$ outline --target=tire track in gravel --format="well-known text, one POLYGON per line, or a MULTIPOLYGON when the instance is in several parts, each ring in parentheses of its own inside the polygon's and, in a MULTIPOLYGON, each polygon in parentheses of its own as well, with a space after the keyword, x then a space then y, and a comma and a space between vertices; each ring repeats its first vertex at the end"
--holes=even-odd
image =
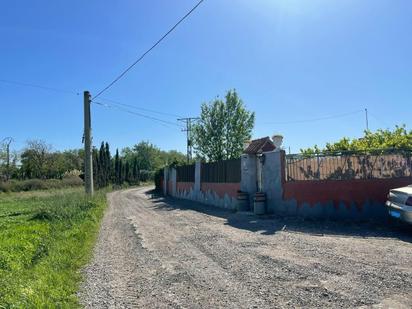
MULTIPOLYGON (((87 308, 265 308, 325 307, 333 308, 366 306, 370 307, 401 306, 412 302, 412 266, 412 244, 389 237, 341 237, 331 234, 324 237, 322 233, 292 233, 281 227, 287 226, 300 230, 311 223, 281 219, 258 219, 253 216, 242 215, 187 201, 165 200, 145 195, 149 188, 139 188, 108 194, 109 205, 105 214, 92 262, 84 270, 86 279, 79 294, 82 304, 87 308)), ((338 233, 347 227, 338 224, 332 228, 338 233)))

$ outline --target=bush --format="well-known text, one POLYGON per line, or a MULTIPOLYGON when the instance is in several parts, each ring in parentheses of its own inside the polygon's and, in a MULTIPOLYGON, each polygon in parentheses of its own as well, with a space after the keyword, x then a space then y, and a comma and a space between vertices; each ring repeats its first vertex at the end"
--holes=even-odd
POLYGON ((30 180, 19 181, 15 182, 12 186, 12 191, 16 192, 23 191, 42 190, 49 189, 44 180, 36 179, 28 179, 30 180))
POLYGON ((11 190, 11 186, 10 182, 0 182, 0 192, 10 192, 11 190))
POLYGON ((153 181, 154 179, 154 171, 144 170, 140 170, 139 177, 141 182, 153 181))
POLYGON ((48 179, 44 180, 40 179, 31 179, 19 181, 15 180, 12 180, 8 182, 0 182, 0 192, 11 192, 30 191, 39 190, 56 189, 60 189, 70 187, 77 187, 83 185, 83 181, 80 177, 76 176, 68 176, 61 179, 48 179))
POLYGON ((65 176, 61 181, 64 187, 69 187, 82 186, 84 183, 82 179, 78 176, 65 176))

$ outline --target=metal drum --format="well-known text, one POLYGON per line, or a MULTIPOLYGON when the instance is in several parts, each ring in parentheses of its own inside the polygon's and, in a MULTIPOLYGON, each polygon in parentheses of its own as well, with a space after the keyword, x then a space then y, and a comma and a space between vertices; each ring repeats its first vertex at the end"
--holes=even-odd
POLYGON ((254 197, 254 213, 257 215, 262 215, 266 213, 266 194, 262 192, 257 192, 254 197))
POLYGON ((237 196, 237 211, 248 211, 249 209, 249 197, 248 193, 240 191, 238 191, 237 196))

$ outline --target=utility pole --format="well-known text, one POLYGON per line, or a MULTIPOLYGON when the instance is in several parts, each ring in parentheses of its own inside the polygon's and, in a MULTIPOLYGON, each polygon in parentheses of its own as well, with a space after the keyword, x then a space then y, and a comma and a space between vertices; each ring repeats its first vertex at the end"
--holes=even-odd
POLYGON ((184 132, 186 132, 187 142, 187 163, 191 163, 190 162, 192 158, 192 139, 191 135, 192 129, 192 121, 195 121, 199 119, 198 117, 189 117, 185 118, 176 119, 179 121, 185 122, 186 126, 186 128, 181 130, 184 132))
POLYGON ((93 175, 92 152, 91 122, 90 103, 91 105, 90 94, 88 91, 84 91, 84 137, 85 157, 84 161, 85 167, 84 175, 85 189, 86 194, 93 195, 94 191, 93 184, 93 175))
POLYGON ((10 144, 14 141, 12 137, 5 137, 2 142, 6 145, 6 180, 8 181, 10 178, 10 144))
POLYGON ((365 108, 365 112, 366 122, 366 130, 369 131, 368 118, 368 110, 369 109, 365 108))

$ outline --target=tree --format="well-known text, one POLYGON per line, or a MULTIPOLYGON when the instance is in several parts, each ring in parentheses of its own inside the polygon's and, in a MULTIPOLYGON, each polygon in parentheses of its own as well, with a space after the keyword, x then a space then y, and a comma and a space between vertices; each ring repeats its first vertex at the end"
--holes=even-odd
POLYGON ((141 141, 132 148, 127 147, 122 150, 122 155, 125 161, 129 162, 130 166, 137 165, 137 171, 145 170, 146 171, 152 172, 167 165, 174 161, 180 162, 184 163, 186 159, 185 155, 175 150, 165 151, 160 150, 158 147, 146 141, 141 141))
POLYGON ((327 143, 324 149, 319 149, 316 145, 311 148, 301 149, 301 152, 308 155, 321 152, 360 151, 378 151, 384 149, 412 150, 412 130, 407 132, 406 125, 396 126, 394 130, 384 129, 386 130, 380 129, 374 132, 365 130, 363 138, 352 139, 345 137, 338 141, 333 143, 327 143))
POLYGON ((119 153, 118 149, 116 149, 115 159, 114 168, 114 183, 118 184, 120 183, 120 179, 121 171, 120 173, 121 164, 120 160, 119 153))
POLYGON ((26 178, 48 178, 47 170, 50 165, 51 161, 51 146, 47 144, 41 140, 31 140, 27 142, 27 146, 21 155, 21 169, 26 178))
POLYGON ((106 186, 109 184, 112 177, 112 160, 109 146, 108 142, 106 142, 105 147, 105 155, 106 163, 105 161, 106 171, 106 176, 105 180, 106 186))
POLYGON ((255 114, 246 109, 243 102, 239 97, 235 90, 229 90, 225 97, 225 101, 216 99, 208 104, 203 102, 201 109, 200 121, 193 127, 193 140, 196 152, 201 157, 210 161, 215 161, 225 159, 238 158, 242 153, 244 143, 251 138, 251 133, 254 126, 255 114))

